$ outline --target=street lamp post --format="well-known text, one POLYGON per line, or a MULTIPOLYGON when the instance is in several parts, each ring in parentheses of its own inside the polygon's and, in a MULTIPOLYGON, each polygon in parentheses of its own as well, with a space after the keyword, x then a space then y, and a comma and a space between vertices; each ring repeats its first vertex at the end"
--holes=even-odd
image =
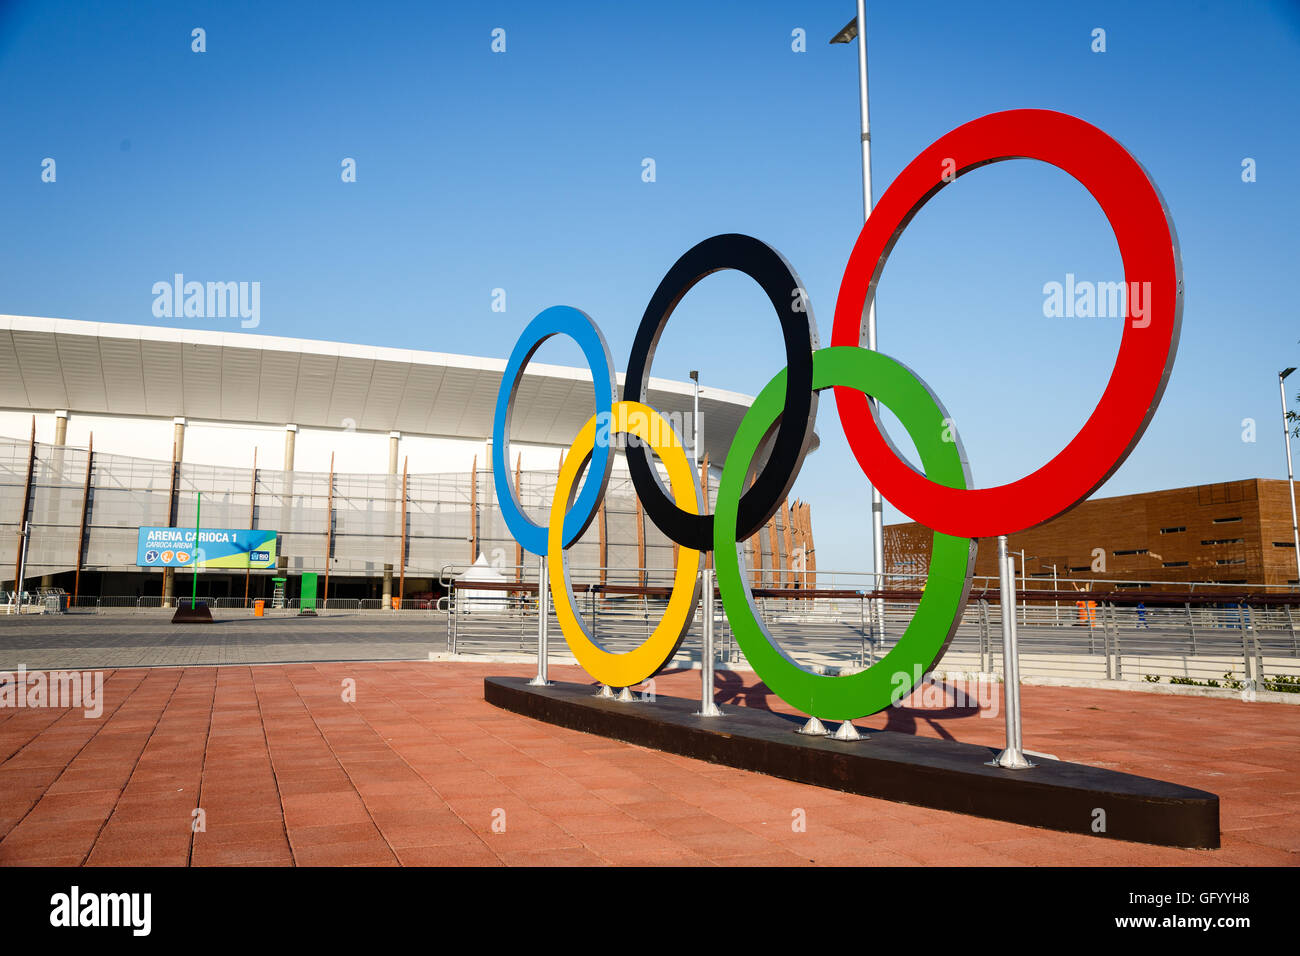
POLYGON ((1298 582, 1300 579, 1300 526, 1297 522, 1297 511, 1290 441, 1290 431, 1287 415, 1287 405, 1285 387, 1284 383, 1287 377, 1297 370, 1294 366, 1278 373, 1283 415, 1284 437, 1286 452, 1289 493, 1292 520, 1293 542, 1295 552, 1298 582))
MULTIPOLYGON (((871 143, 869 113, 867 56, 865 30, 865 0, 857 0, 856 17, 831 39, 829 43, 849 43, 858 38, 857 54, 860 104, 860 137, 864 222, 870 215, 874 203, 871 175, 871 143)), ((873 561, 876 574, 877 589, 883 588, 883 500, 873 482, 871 492, 873 561)), ((875 352, 877 344, 875 304, 874 297, 868 307, 866 330, 867 337, 866 348, 875 352)), ((877 599, 877 609, 881 637, 884 632, 884 599, 877 599)), ((868 398, 871 408, 875 411, 876 403, 874 398, 868 398)))
POLYGON ((694 464, 698 467, 699 459, 700 430, 699 411, 699 370, 691 370, 689 376, 694 384, 694 400, 692 430, 692 456, 694 464))

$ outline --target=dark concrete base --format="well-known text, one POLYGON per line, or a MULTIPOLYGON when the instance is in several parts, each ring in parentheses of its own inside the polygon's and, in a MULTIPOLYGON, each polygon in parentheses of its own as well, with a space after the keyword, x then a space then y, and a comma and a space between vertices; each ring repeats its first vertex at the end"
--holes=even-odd
POLYGON ((212 624, 213 620, 210 610, 205 603, 194 606, 183 602, 177 609, 172 619, 172 624, 185 623, 193 624, 202 623, 212 624))
POLYGON ((626 703, 594 697, 594 685, 557 682, 547 687, 529 686, 526 678, 490 677, 484 680, 484 697, 490 704, 542 721, 643 746, 814 785, 894 801, 1062 831, 1151 844, 1195 848, 1219 848, 1219 798, 1215 794, 1162 781, 1061 761, 1038 759, 1035 769, 1014 771, 985 765, 998 752, 992 748, 890 732, 862 730, 865 739, 851 744, 793 733, 800 723, 773 712, 743 707, 727 707, 723 718, 698 717, 699 702, 660 696, 653 702, 626 703))

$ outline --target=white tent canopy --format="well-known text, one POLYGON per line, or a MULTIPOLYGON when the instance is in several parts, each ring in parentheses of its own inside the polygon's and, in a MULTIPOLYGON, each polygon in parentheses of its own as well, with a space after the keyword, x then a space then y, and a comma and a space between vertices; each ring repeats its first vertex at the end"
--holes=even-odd
POLYGON ((506 583, 508 578, 489 564, 484 555, 480 552, 474 564, 457 577, 457 600, 464 603, 464 609, 468 611, 502 609, 506 608, 508 593, 502 590, 465 588, 465 585, 481 582, 489 583, 506 583))

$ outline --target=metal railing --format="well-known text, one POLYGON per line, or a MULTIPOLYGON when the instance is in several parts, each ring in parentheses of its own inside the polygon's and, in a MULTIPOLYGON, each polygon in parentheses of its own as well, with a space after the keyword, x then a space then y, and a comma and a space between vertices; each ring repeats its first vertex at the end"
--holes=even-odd
MULTIPOLYGON (((124 595, 82 595, 73 600, 69 595, 66 602, 68 610, 74 612, 107 613, 173 611, 178 600, 188 602, 189 598, 184 595, 167 599, 157 595, 146 596, 124 595)), ((427 614, 446 611, 445 599, 407 599, 400 602, 385 602, 381 599, 332 598, 326 601, 317 601, 317 609, 325 611, 381 612, 385 611, 420 612, 427 614)), ((256 601, 263 601, 265 614, 297 613, 299 606, 298 598, 287 599, 280 607, 273 606, 270 599, 245 599, 241 597, 210 597, 198 596, 198 602, 214 610, 241 610, 252 614, 256 601)), ((33 594, 28 596, 23 605, 24 613, 43 613, 49 610, 47 599, 33 594)), ((0 601, 0 617, 5 613, 5 602, 0 601)))
MULTIPOLYGON (((1019 591, 1015 602, 1022 677, 1196 683, 1211 686, 1290 690, 1289 678, 1300 676, 1300 594, 1285 595, 1236 587, 1183 592, 1149 590, 1019 591)), ((806 667, 832 672, 860 669, 878 661, 894 647, 914 616, 921 592, 902 589, 819 588, 755 588, 754 604, 763 622, 783 650, 806 667)), ((453 582, 447 613, 447 650, 454 653, 537 653, 536 582, 453 582)), ((652 580, 641 586, 637 571, 606 569, 585 569, 572 569, 575 605, 594 638, 611 651, 626 651, 645 640, 657 624, 667 602, 670 571, 648 572, 652 580)), ((1002 673, 1001 610, 996 589, 986 593, 974 587, 961 620, 936 670, 998 674, 1002 673)), ((744 658, 716 601, 715 663, 740 665, 744 658)), ((684 665, 700 659, 702 627, 698 614, 675 659, 684 665)), ((551 657, 569 656, 562 638, 549 641, 551 657)), ((831 576, 818 572, 819 584, 831 576)), ((559 638, 558 625, 549 632, 559 638)))

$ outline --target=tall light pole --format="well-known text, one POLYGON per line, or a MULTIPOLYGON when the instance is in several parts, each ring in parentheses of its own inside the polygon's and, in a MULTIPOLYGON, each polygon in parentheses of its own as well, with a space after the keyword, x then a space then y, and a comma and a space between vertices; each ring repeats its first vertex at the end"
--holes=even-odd
POLYGON ((1293 543, 1295 547, 1296 562, 1298 579, 1300 579, 1300 526, 1297 522, 1297 513, 1290 441, 1290 431, 1287 415, 1287 402, 1284 382, 1289 375, 1296 371, 1296 367, 1290 367, 1278 373, 1281 396, 1289 489, 1290 503, 1292 519, 1293 543))
MULTIPOLYGON (((869 112, 867 57, 865 30, 865 0, 857 0, 857 16, 831 39, 829 43, 850 43, 854 38, 858 39, 857 57, 859 78, 861 159, 864 221, 870 216, 874 201, 871 177, 871 146, 869 112)), ((873 560, 876 573, 878 589, 883 587, 884 556, 883 551, 883 500, 873 483, 871 491, 873 560)), ((875 352, 877 345, 875 303, 873 298, 868 307, 866 328, 867 336, 866 348, 875 352)), ((878 617, 883 637, 884 609, 883 600, 877 600, 878 617)), ((877 409, 875 399, 869 399, 873 412, 877 409)))
POLYGON ((692 455, 694 464, 698 467, 700 456, 699 452, 700 436, 699 403, 700 390, 698 370, 691 370, 689 376, 694 384, 694 405, 692 427, 692 455))

